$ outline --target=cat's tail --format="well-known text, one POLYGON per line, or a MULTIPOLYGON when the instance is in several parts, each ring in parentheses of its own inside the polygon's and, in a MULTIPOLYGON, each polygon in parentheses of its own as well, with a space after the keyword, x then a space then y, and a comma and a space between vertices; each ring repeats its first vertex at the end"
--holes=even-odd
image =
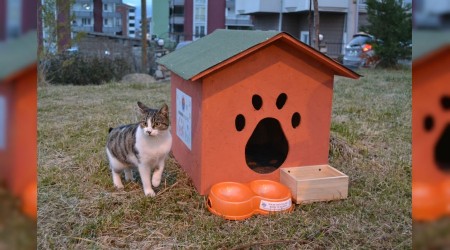
POLYGON ((108 131, 108 135, 113 129, 111 126, 108 131))

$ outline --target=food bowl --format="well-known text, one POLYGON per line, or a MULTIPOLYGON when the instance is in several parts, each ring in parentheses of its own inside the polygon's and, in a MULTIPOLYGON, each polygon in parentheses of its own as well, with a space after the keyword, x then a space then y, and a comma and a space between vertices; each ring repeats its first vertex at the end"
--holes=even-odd
POLYGON ((342 199, 347 199, 348 193, 349 177, 343 173, 334 168, 329 165, 314 165, 312 166, 308 166, 284 168, 280 170, 280 182, 290 188, 293 195, 294 202, 298 204, 303 204, 321 201, 326 201, 342 199))
POLYGON ((278 182, 267 180, 256 180, 249 183, 227 182, 221 182, 212 186, 207 200, 207 208, 212 213, 230 220, 243 220, 248 218, 255 214, 259 214, 266 215, 271 213, 292 211, 293 207, 291 196, 291 192, 289 188, 278 182))

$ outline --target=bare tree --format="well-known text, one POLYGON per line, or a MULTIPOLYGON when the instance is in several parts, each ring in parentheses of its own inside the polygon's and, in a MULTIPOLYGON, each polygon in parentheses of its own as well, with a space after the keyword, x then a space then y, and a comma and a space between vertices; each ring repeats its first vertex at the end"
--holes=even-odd
POLYGON ((314 41, 314 48, 317 50, 319 50, 319 15, 318 4, 318 0, 315 0, 313 1, 314 5, 314 41))
POLYGON ((141 60, 142 72, 144 73, 148 73, 147 70, 147 27, 146 0, 141 0, 141 25, 142 47, 141 56, 142 62, 141 60))

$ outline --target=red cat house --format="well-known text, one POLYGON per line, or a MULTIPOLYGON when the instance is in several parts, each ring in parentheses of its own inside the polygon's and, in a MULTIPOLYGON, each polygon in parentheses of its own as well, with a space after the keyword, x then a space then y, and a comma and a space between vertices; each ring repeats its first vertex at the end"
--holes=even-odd
POLYGON ((227 181, 247 182, 258 179, 280 180, 280 168, 324 164, 328 163, 329 142, 334 74, 356 79, 359 75, 286 33, 270 31, 251 31, 217 30, 216 31, 162 58, 158 62, 171 71, 171 116, 173 140, 173 155, 192 179, 195 186, 201 194, 206 194, 214 183, 227 181))
MULTIPOLYGON (((37 175, 37 69, 36 65, 37 57, 37 53, 36 32, 31 32, 13 41, 3 42, 0 46, 2 53, 0 60, 0 171, 0 182, 4 183, 7 187, 14 195, 23 197, 27 196, 36 191, 37 175)), ((35 205, 28 204, 24 204, 33 217, 36 213, 36 193, 29 198, 24 198, 35 205)))
POLYGON ((412 186, 412 209, 413 219, 420 220, 432 220, 440 217, 445 214, 450 215, 450 98, 450 73, 448 65, 450 65, 450 46, 446 46, 418 59, 413 61, 412 110, 412 163, 413 167, 412 186))

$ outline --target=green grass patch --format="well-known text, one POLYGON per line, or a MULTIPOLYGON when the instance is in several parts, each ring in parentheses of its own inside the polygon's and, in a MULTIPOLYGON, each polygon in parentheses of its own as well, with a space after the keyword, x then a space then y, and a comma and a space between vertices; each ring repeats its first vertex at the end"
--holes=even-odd
POLYGON ((197 193, 189 178, 173 158, 168 159, 161 186, 156 189, 157 196, 153 198, 144 197, 138 174, 136 183, 126 183, 124 191, 114 190, 105 151, 105 145, 108 128, 137 121, 136 102, 140 101, 153 107, 158 107, 165 102, 170 104, 170 83, 138 84, 113 83, 96 86, 42 86, 38 88, 39 198, 38 248, 99 249, 122 248, 142 249, 149 248, 263 249, 372 248, 411 248, 411 185, 411 70, 376 70, 360 71, 365 76, 358 81, 337 77, 335 81, 331 131, 330 164, 350 176, 349 198, 345 200, 304 205, 297 205, 292 213, 266 216, 256 216, 244 221, 228 221, 211 214, 205 207, 205 198, 197 193))

